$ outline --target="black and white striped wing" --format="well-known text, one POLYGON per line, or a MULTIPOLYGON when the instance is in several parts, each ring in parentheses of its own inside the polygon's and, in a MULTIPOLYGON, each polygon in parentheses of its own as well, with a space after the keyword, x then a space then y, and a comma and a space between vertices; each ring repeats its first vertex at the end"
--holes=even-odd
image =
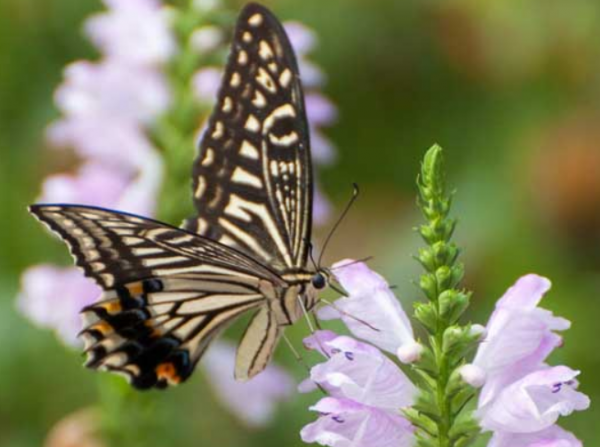
POLYGON ((308 126, 298 69, 294 53, 283 27, 268 10, 258 4, 249 4, 243 10, 237 23, 233 43, 215 108, 202 138, 199 155, 193 169, 193 193, 198 215, 185 223, 187 229, 241 250, 281 271, 305 267, 312 223, 312 197, 313 191, 308 126))
POLYGON ((32 205, 30 211, 68 244, 77 264, 105 290, 100 301, 83 310, 84 328, 81 334, 88 354, 87 366, 122 373, 138 388, 163 387, 181 382, 188 378, 208 344, 225 326, 242 313, 265 305, 265 298, 259 291, 259 282, 269 282, 276 286, 284 285, 279 276, 242 253, 198 235, 146 218, 104 209, 74 205, 32 205))

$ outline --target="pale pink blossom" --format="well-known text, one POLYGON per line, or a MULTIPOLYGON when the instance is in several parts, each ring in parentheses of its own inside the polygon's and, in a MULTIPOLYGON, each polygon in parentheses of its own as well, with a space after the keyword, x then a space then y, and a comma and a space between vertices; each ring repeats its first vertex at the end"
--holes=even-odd
POLYGON ((545 278, 531 274, 523 277, 499 300, 486 328, 486 332, 473 362, 473 368, 485 374, 485 382, 478 403, 477 416, 483 429, 495 433, 490 445, 495 447, 514 446, 540 447, 544 446, 569 447, 578 445, 576 439, 556 426, 557 418, 589 408, 589 398, 577 390, 578 384, 576 378, 580 373, 565 366, 550 367, 544 363, 549 354, 562 343, 562 338, 554 332, 569 329, 570 322, 538 306, 543 296, 551 287, 550 281, 545 278))
POLYGON ((216 341, 209 348, 201 364, 205 370, 214 390, 216 399, 234 415, 248 426, 259 427, 266 425, 274 416, 279 404, 292 397, 294 389, 294 382, 290 375, 280 367, 272 363, 260 374, 246 382, 235 381, 233 374, 235 361, 235 347, 224 341, 216 341))
POLYGON ((299 22, 294 21, 284 22, 284 27, 292 45, 296 53, 302 83, 305 88, 316 88, 323 85, 325 81, 325 76, 322 70, 316 65, 308 59, 308 54, 316 47, 317 41, 317 37, 315 32, 299 22))
POLYGON ((518 433, 535 433, 546 429, 555 424, 560 416, 568 416, 574 411, 586 410, 589 406, 589 398, 576 390, 578 372, 564 366, 544 367, 507 386, 488 406, 479 410, 481 424, 483 428, 497 432, 518 433))
POLYGON ((400 356, 402 361, 408 363, 418 359, 419 348, 410 322, 400 303, 383 277, 373 271, 364 263, 351 260, 343 260, 333 265, 331 269, 336 278, 349 295, 335 301, 335 307, 327 306, 318 311, 319 318, 326 320, 340 318, 354 335, 373 344, 386 351, 400 356))
POLYGON ((47 139, 54 147, 64 149, 73 149, 77 155, 84 159, 96 161, 116 169, 129 171, 137 169, 154 149, 149 141, 142 128, 136 123, 124 121, 105 116, 100 117, 74 116, 56 121, 48 127, 46 134, 47 139))
POLYGON ((551 287, 550 280, 536 275, 530 274, 519 279, 497 303, 494 311, 486 327, 486 334, 478 349, 473 363, 486 371, 487 379, 480 398, 480 406, 485 406, 501 390, 507 385, 523 375, 536 369, 545 359, 553 349, 561 344, 562 338, 553 331, 562 331, 570 328, 570 322, 562 318, 554 316, 550 311, 537 307, 543 296, 551 287))
POLYGON ((298 387, 303 393, 316 389, 317 385, 331 396, 324 398, 310 409, 320 413, 319 419, 301 429, 301 437, 306 442, 315 442, 325 445, 338 447, 353 446, 407 446, 411 443, 413 431, 411 424, 401 416, 400 409, 410 406, 413 402, 417 391, 415 387, 402 371, 388 358, 376 348, 346 336, 338 336, 330 331, 319 331, 304 340, 307 348, 317 350, 329 358, 326 361, 313 367, 309 377, 298 387))
POLYGON ((149 65, 165 63, 173 56, 176 50, 175 40, 161 2, 156 0, 103 0, 108 9, 104 12, 94 15, 85 22, 85 30, 91 41, 108 57, 118 59, 120 63, 130 65, 136 64, 149 65))
POLYGON ((205 67, 196 72, 192 80, 192 85, 193 91, 197 99, 201 102, 211 104, 215 102, 223 73, 222 69, 215 67, 205 67))
POLYGON ((332 205, 322 191, 322 189, 317 182, 315 185, 313 201, 313 220, 314 224, 319 225, 323 224, 330 218, 332 211, 332 205))
POLYGON ((413 429, 409 422, 398 414, 366 406, 348 399, 340 399, 328 397, 322 399, 309 409, 320 414, 319 418, 314 422, 305 426, 301 431, 301 439, 307 443, 318 443, 322 445, 334 447, 408 447, 413 445, 413 429))
POLYGON ((55 174, 46 178, 43 183, 41 196, 36 200, 40 203, 67 203, 84 204, 105 207, 114 206, 125 191, 130 180, 128 175, 97 163, 89 163, 80 167, 75 174, 55 174))
POLYGON ((190 40, 192 47, 200 54, 208 53, 217 50, 224 40, 224 35, 223 31, 220 27, 212 25, 207 25, 197 29, 191 34, 190 40))
POLYGON ((167 109, 170 103, 170 91, 164 75, 160 72, 152 69, 139 66, 129 66, 108 59, 98 63, 93 63, 86 61, 79 61, 68 65, 64 72, 65 80, 55 92, 55 101, 61 112, 68 117, 76 117, 109 118, 113 120, 131 121, 142 124, 148 124, 154 120, 167 109))
POLYGON ((554 425, 542 431, 524 434, 504 433, 495 434, 489 442, 487 447, 583 447, 583 444, 571 433, 567 432, 558 426, 554 425))
POLYGON ((32 266, 24 272, 21 278, 21 291, 16 299, 17 307, 21 313, 38 326, 54 330, 63 342, 70 346, 78 346, 77 335, 81 328, 79 313, 82 308, 93 303, 99 296, 102 290, 91 279, 84 277, 81 271, 74 267, 63 268, 47 265, 32 266))

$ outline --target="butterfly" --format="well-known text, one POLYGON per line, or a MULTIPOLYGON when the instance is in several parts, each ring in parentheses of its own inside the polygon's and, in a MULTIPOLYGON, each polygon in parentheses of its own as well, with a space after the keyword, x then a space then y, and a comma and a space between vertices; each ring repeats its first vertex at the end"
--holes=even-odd
POLYGON ((269 362, 283 331, 316 305, 319 291, 328 285, 330 275, 326 269, 308 267, 312 221, 313 184, 308 125, 297 62, 288 38, 277 18, 263 6, 252 3, 244 7, 237 21, 233 42, 215 107, 201 139, 199 153, 192 170, 194 203, 197 213, 179 228, 151 219, 118 211, 74 204, 38 204, 30 206, 30 212, 68 244, 77 265, 104 289, 99 301, 81 310, 84 328, 80 334, 85 346, 86 367, 123 374, 138 389, 165 388, 187 380, 210 342, 237 317, 250 312, 254 314, 238 346, 234 373, 237 380, 246 380, 261 372, 269 362))

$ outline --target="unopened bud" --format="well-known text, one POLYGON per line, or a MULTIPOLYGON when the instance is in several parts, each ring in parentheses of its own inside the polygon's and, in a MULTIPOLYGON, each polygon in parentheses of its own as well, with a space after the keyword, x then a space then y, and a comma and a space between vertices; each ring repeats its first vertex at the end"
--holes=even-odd
POLYGON ((398 348, 397 352, 397 356, 402 363, 406 364, 410 364, 420 360, 423 349, 422 345, 416 342, 410 342, 402 345, 398 348))
POLYGON ((466 364, 459 369, 459 373, 463 381, 468 384, 475 388, 480 388, 485 384, 486 380, 486 372, 481 367, 471 364, 466 364))

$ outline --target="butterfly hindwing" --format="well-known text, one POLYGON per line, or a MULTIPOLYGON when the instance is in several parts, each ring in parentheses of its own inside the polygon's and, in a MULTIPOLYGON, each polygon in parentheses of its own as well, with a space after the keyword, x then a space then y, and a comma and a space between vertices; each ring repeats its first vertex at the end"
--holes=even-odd
POLYGON ((260 291, 260 281, 282 286, 282 279, 244 254, 205 238, 146 218, 97 208, 72 205, 33 205, 30 211, 67 242, 79 266, 104 289, 100 301, 83 310, 84 328, 81 335, 86 345, 89 367, 125 373, 134 386, 141 388, 158 387, 179 383, 188 377, 210 341, 236 317, 249 310, 265 306, 265 298, 260 291))
POLYGON ((312 199, 312 178, 307 120, 297 63, 288 38, 280 23, 270 12, 260 5, 250 4, 243 9, 237 24, 232 47, 215 108, 201 140, 199 155, 193 167, 193 193, 198 215, 188 220, 185 226, 191 230, 237 248, 264 262, 273 265, 279 270, 306 266, 307 242, 310 238, 312 199))

